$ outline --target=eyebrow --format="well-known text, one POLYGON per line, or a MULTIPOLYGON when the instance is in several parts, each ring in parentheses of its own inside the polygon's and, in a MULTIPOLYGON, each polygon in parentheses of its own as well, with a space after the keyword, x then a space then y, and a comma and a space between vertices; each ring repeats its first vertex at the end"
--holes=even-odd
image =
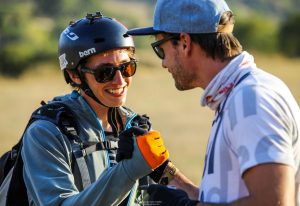
POLYGON ((130 62, 130 60, 128 61, 129 60, 124 60, 122 61, 117 65, 110 63, 104 63, 97 65, 96 64, 96 68, 104 66, 110 66, 115 67, 125 63, 130 62))

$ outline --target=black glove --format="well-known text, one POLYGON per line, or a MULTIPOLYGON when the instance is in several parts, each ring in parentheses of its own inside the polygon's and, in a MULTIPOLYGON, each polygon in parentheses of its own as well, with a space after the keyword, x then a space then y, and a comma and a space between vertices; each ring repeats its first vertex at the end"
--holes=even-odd
POLYGON ((169 161, 168 159, 167 161, 166 161, 152 172, 149 175, 154 182, 158 183, 161 178, 166 167, 169 161))
POLYGON ((133 151, 134 147, 133 142, 133 138, 132 138, 135 134, 135 136, 142 135, 148 132, 147 131, 138 127, 132 127, 120 133, 119 137, 117 153, 116 157, 116 161, 119 162, 124 159, 130 159, 132 156, 133 151))
POLYGON ((152 130, 151 129, 152 124, 151 123, 149 117, 145 114, 143 115, 137 115, 132 121, 131 125, 134 126, 144 129, 148 131, 152 130))
POLYGON ((158 205, 163 206, 196 206, 198 202, 197 200, 192 200, 190 199, 185 191, 179 189, 175 189, 169 188, 166 186, 153 184, 148 187, 147 191, 149 195, 149 202, 151 205, 151 202, 158 205))

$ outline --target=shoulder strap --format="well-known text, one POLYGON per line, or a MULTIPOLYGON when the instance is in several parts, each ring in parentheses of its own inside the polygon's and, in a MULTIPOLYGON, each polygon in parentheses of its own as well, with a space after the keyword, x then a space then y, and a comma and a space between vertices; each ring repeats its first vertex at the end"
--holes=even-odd
POLYGON ((23 177, 23 162, 21 154, 22 142, 22 137, 19 142, 13 147, 16 147, 14 151, 14 152, 17 156, 16 155, 16 160, 14 164, 11 178, 7 194, 7 201, 6 205, 13 206, 23 205, 25 206, 29 205, 28 201, 27 192, 23 177), (18 197, 17 199, 16 197, 16 193, 18 197))
MULTIPOLYGON (((39 120, 44 120, 49 121, 56 125, 61 131, 69 140, 71 144, 72 149, 72 153, 78 167, 81 177, 83 189, 91 184, 90 176, 86 162, 85 157, 93 152, 101 150, 113 150, 117 149, 117 143, 109 141, 90 143, 86 143, 81 140, 78 134, 78 124, 72 110, 66 105, 58 101, 53 103, 47 104, 45 102, 41 102, 42 106, 33 112, 24 132, 21 139, 19 141, 13 148, 17 151, 17 158, 16 165, 18 165, 18 169, 15 169, 17 174, 13 174, 13 176, 20 177, 25 189, 25 185, 23 182, 22 173, 23 163, 22 158, 20 153, 22 145, 23 136, 26 130, 34 121, 39 120)), ((10 186, 10 190, 9 194, 15 195, 19 189, 14 186, 10 186)), ((11 197, 12 201, 17 198, 11 197)), ((26 188, 24 191, 26 192, 26 188)))
POLYGON ((69 140, 74 140, 80 143, 82 142, 78 135, 77 130, 78 132, 78 125, 75 116, 70 108, 66 105, 60 102, 56 102, 48 104, 45 103, 45 102, 41 102, 42 106, 33 112, 31 118, 31 122, 35 121, 36 120, 46 120, 51 122, 57 126, 58 126, 61 131, 67 136, 69 140))
POLYGON ((75 159, 78 166, 82 181, 83 188, 85 188, 91 184, 90 178, 87 165, 83 155, 82 157, 81 155, 83 147, 83 143, 78 134, 78 125, 76 121, 75 115, 74 115, 72 110, 66 105, 58 101, 52 103, 46 104, 45 102, 41 102, 42 106, 33 112, 31 116, 30 123, 37 120, 44 120, 49 121, 56 125, 60 129, 62 133, 66 135, 69 140, 71 144, 72 149, 72 153, 75 159))
POLYGON ((75 158, 81 176, 82 184, 83 188, 85 188, 91 184, 90 176, 89 173, 85 158, 88 155, 96 151, 103 150, 116 150, 118 146, 117 147, 117 142, 110 141, 96 142, 83 142, 80 138, 78 134, 79 129, 78 128, 78 124, 72 110, 66 105, 60 102, 55 102, 50 104, 43 103, 43 106, 38 109, 33 113, 32 118, 35 119, 43 119, 51 122, 58 126, 61 131, 67 136, 71 144, 73 157, 75 158))
POLYGON ((48 120, 48 121, 52 122, 59 127, 62 132, 67 136, 71 144, 72 149, 72 153, 75 159, 78 166, 81 177, 82 183, 83 188, 85 188, 91 184, 90 176, 89 173, 85 158, 85 153, 83 145, 84 145, 78 134, 78 125, 75 116, 72 111, 68 106, 64 104, 59 102, 49 104, 45 104, 34 113, 33 117, 35 118, 48 120))

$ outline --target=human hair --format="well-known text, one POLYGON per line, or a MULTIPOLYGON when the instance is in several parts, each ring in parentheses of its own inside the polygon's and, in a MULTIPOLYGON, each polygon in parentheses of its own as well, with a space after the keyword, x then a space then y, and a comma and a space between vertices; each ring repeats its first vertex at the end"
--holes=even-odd
MULTIPOLYGON (((71 70, 70 68, 67 72, 67 69, 63 70, 63 74, 66 82, 71 85, 74 89, 78 90, 80 89, 80 85, 76 84, 78 83, 73 82, 69 75, 68 71, 73 73, 82 78, 85 76, 81 73, 80 72, 80 67, 86 64, 88 58, 84 59, 82 59, 78 64, 76 68, 71 70)), ((135 52, 135 48, 133 47, 128 48, 120 49, 127 52, 130 59, 132 60, 136 59, 135 52)))
MULTIPOLYGON (((237 38, 230 32, 216 32, 214 33, 200 33, 202 34, 196 33, 189 33, 192 41, 200 45, 200 46, 206 53, 210 57, 214 59, 219 59, 222 61, 229 60, 240 54, 242 51, 242 47, 237 38)), ((224 28, 227 26, 234 26, 234 16, 232 12, 228 11, 221 16, 218 28, 224 28)), ((178 35, 178 37, 172 40, 173 45, 177 45, 177 40, 179 39, 179 34, 165 33, 166 36, 173 35, 178 35)))

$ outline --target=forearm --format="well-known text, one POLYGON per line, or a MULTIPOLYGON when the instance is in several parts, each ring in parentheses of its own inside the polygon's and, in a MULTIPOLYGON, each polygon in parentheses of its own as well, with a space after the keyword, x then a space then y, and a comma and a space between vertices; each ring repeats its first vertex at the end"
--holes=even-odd
POLYGON ((117 205, 128 195, 130 191, 133 187, 136 181, 132 181, 126 174, 121 164, 115 166, 104 171, 98 179, 97 181, 92 184, 84 190, 74 195, 70 196, 64 200, 62 205, 67 205, 65 206, 72 205, 117 205))
POLYGON ((168 185, 173 186, 174 186, 179 189, 181 189, 188 193, 189 198, 193 200, 198 200, 199 194, 199 188, 190 180, 179 171, 177 171, 175 176, 174 177, 169 183, 168 185))
MULTIPOLYGON (((84 190, 79 192, 75 184, 75 179, 80 177, 77 173, 73 173, 70 163, 72 160, 71 151, 71 147, 68 143, 68 140, 62 136, 55 126, 43 120, 39 125, 35 124, 29 129, 24 138, 24 145, 22 151, 22 157, 24 161, 24 179, 29 195, 36 204, 43 205, 100 205, 115 205, 121 202, 128 195, 136 180, 138 175, 143 176, 145 172, 140 175, 128 170, 129 169, 134 169, 134 165, 136 158, 131 165, 129 161, 116 165, 115 167, 104 170, 98 179, 84 190), (127 170, 124 165, 127 165, 127 170)), ((137 165, 141 168, 143 166, 137 165)))
POLYGON ((206 203, 200 202, 196 205, 199 206, 253 206, 253 205, 257 206, 261 205, 265 206, 269 204, 264 205, 266 204, 260 204, 256 201, 254 201, 254 199, 249 196, 247 197, 245 197, 237 200, 230 203, 206 203))

